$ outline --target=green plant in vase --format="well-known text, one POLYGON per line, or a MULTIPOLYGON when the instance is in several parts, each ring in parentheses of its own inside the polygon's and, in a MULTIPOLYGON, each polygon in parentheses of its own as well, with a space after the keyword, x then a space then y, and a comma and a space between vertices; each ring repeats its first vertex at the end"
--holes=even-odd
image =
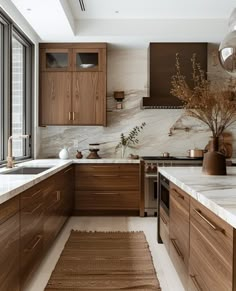
POLYGON ((140 126, 136 126, 126 135, 123 133, 121 133, 120 138, 120 140, 116 147, 116 151, 117 149, 121 149, 121 157, 124 158, 126 150, 128 147, 132 148, 136 147, 134 146, 139 143, 139 139, 137 138, 140 132, 142 131, 146 124, 144 121, 140 126))

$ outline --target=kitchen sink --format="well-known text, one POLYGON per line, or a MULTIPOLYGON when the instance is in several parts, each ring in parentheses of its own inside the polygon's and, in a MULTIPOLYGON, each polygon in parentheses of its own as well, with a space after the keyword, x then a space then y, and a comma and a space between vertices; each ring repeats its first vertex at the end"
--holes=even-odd
POLYGON ((20 168, 15 168, 10 170, 4 171, 6 172, 1 172, 0 174, 4 174, 9 175, 13 174, 14 175, 18 174, 21 175, 26 175, 24 174, 33 175, 38 174, 47 170, 51 168, 52 167, 18 167, 20 168))

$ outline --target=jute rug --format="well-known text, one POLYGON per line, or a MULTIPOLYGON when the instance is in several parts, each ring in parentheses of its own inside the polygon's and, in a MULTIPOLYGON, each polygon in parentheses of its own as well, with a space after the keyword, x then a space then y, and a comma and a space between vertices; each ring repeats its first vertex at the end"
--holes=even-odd
POLYGON ((157 290, 161 290, 153 264, 147 241, 143 232, 90 232, 72 231, 46 287, 44 291, 65 291, 88 290, 157 290))

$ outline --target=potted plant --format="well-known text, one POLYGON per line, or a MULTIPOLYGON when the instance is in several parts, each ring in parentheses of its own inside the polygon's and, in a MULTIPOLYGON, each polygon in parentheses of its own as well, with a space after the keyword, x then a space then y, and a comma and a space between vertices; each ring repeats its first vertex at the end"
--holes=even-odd
POLYGON ((185 77, 181 72, 181 68, 178 53, 176 56, 176 74, 172 78, 171 82, 172 86, 171 90, 171 94, 182 100, 185 111, 187 115, 199 120, 209 127, 212 133, 211 151, 204 155, 203 168, 203 172, 210 174, 226 174, 225 157, 218 152, 219 142, 218 144, 219 137, 226 129, 236 121, 236 83, 235 79, 230 78, 224 80, 223 84, 219 82, 206 79, 206 73, 201 70, 200 66, 196 61, 196 57, 194 54, 191 60, 193 71, 192 76, 193 86, 187 83, 185 77))
POLYGON ((136 126, 126 135, 123 133, 121 133, 120 138, 120 140, 116 147, 116 151, 119 148, 121 148, 121 157, 124 158, 127 147, 134 147, 135 144, 138 144, 139 141, 137 137, 139 134, 143 129, 146 124, 144 121, 140 126, 136 126))

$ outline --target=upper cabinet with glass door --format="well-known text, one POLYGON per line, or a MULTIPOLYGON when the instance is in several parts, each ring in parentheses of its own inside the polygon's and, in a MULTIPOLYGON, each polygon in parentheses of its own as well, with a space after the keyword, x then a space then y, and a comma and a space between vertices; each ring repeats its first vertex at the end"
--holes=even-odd
POLYGON ((85 48, 83 49, 73 49, 73 71, 103 71, 105 70, 104 65, 105 64, 103 50, 98 48, 99 49, 93 48, 85 48))
POLYGON ((72 49, 58 49, 54 48, 56 49, 46 49, 40 50, 41 67, 41 71, 72 71, 72 49))

